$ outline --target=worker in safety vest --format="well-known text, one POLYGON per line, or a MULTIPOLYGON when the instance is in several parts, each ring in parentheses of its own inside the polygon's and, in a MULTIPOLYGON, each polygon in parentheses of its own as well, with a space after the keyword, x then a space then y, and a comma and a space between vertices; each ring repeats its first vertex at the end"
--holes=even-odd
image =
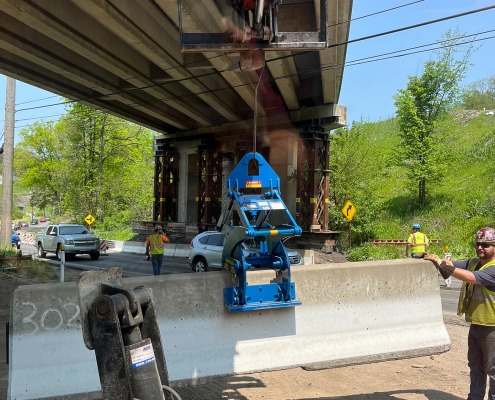
POLYGON ((476 235, 475 242, 476 258, 453 262, 450 258, 441 259, 433 254, 426 255, 423 259, 432 261, 445 279, 451 276, 463 282, 459 297, 458 310, 458 315, 465 314, 465 320, 471 324, 468 336, 468 365, 470 369, 470 390, 467 400, 481 400, 485 398, 487 375, 489 379, 489 385, 488 400, 495 400, 495 246, 495 230, 489 226, 479 230, 476 235))
POLYGON ((408 242, 406 245, 406 258, 409 254, 409 249, 411 252, 411 257, 416 258, 422 258, 427 252, 429 245, 429 240, 425 234, 420 232, 421 227, 418 223, 412 225, 412 233, 409 235, 408 242))
POLYGON ((161 266, 162 266, 164 250, 163 245, 164 243, 168 243, 169 241, 168 237, 164 234, 161 225, 155 225, 153 229, 154 233, 146 238, 146 251, 147 259, 151 261, 154 275, 160 275, 161 266))

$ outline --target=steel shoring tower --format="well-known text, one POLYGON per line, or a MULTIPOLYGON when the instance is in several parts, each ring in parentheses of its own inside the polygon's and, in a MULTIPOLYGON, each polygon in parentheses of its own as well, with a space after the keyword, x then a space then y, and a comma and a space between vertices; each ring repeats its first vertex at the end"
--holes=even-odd
POLYGON ((165 145, 155 150, 154 198, 153 220, 162 222, 169 221, 177 221, 177 205, 179 166, 179 154, 175 148, 168 145, 165 145))
POLYGON ((217 223, 221 213, 222 195, 222 168, 223 154, 216 152, 213 145, 202 145, 198 147, 198 187, 197 204, 198 228, 200 231, 207 230, 209 226, 213 226, 217 223))
POLYGON ((305 127, 301 134, 302 138, 298 147, 298 165, 296 174, 297 192, 300 196, 296 200, 296 211, 298 223, 302 226, 305 231, 316 232, 324 232, 328 230, 328 202, 329 168, 329 134, 323 131, 323 128, 317 125, 310 125, 305 127))

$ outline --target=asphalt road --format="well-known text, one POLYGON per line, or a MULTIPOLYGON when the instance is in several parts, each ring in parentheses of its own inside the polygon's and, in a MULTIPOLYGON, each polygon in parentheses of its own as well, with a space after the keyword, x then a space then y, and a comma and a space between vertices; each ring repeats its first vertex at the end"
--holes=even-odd
MULTIPOLYGON (((65 262, 65 266, 71 268, 85 270, 95 270, 118 266, 123 268, 123 277, 153 275, 151 262, 147 261, 145 254, 139 254, 116 252, 110 252, 105 255, 101 255, 99 260, 94 261, 90 259, 89 255, 80 255, 76 256, 75 260, 65 262)), ((193 273, 189 266, 187 258, 169 257, 164 257, 161 274, 193 273)), ((34 233, 46 228, 51 222, 44 222, 37 225, 31 225, 20 230, 34 233)), ((37 254, 37 247, 26 244, 22 244, 21 249, 24 255, 37 254)), ((45 260, 51 264, 60 266, 60 262, 56 259, 54 254, 48 253, 45 260)))
MULTIPOLYGON (((123 277, 127 277, 153 275, 151 262, 146 260, 145 254, 139 254, 119 252, 110 252, 105 255, 102 254, 98 260, 91 260, 89 255, 77 255, 75 259, 70 261, 65 261, 65 266, 74 269, 89 270, 95 270, 104 269, 117 266, 123 268, 123 277)), ((187 257, 169 257, 165 256, 162 266, 162 274, 192 273, 187 257)), ((36 247, 23 244, 21 247, 23 254, 36 254, 36 247)), ((44 260, 49 263, 55 265, 60 265, 54 254, 49 253, 44 260)))
MULTIPOLYGON (((453 284, 451 288, 445 288, 441 287, 441 291, 442 307, 444 313, 455 314, 457 313, 457 308, 459 296, 460 286, 460 282, 453 279, 453 284)), ((443 279, 442 282, 443 285, 443 279)))

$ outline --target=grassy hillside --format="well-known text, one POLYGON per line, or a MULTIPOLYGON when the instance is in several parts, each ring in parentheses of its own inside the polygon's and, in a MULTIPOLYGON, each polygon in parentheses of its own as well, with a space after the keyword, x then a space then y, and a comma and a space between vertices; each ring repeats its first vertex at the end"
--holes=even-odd
MULTIPOLYGON (((350 199, 356 207, 356 215, 351 223, 351 239, 354 244, 349 254, 352 260, 377 259, 404 257, 404 247, 366 245, 367 239, 406 239, 414 222, 422 224, 422 231, 433 239, 440 239, 442 244, 430 247, 430 251, 442 255, 444 246, 448 245, 455 259, 474 255, 474 233, 483 226, 495 226, 495 164, 492 160, 495 153, 495 118, 479 112, 460 111, 439 125, 436 134, 441 144, 442 157, 445 161, 443 178, 438 182, 427 186, 428 194, 426 207, 420 209, 416 205, 417 188, 406 180, 406 169, 395 162, 395 150, 400 143, 397 127, 394 120, 371 123, 358 124, 349 131, 349 142, 354 144, 359 173, 355 180, 350 179, 343 191, 344 197, 350 199)), ((347 231, 347 221, 340 216, 335 221, 337 228, 347 231)), ((345 236, 342 241, 344 248, 348 240, 345 236)), ((331 157, 336 157, 331 148, 331 157)))

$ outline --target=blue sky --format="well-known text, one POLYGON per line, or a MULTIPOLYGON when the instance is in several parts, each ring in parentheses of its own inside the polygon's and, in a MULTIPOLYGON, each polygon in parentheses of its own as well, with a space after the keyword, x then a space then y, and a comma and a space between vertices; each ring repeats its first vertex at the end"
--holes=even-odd
MULTIPOLYGON (((395 111, 393 96, 397 91, 406 87, 409 76, 421 75, 424 62, 435 59, 435 55, 429 51, 412 55, 356 65, 346 65, 339 104, 347 106, 347 118, 349 123, 361 120, 376 121, 394 117, 395 111)), ((349 39, 353 40, 466 12, 495 5, 495 1, 453 0, 428 0, 416 2, 409 0, 396 1, 386 0, 375 1, 369 0, 354 0, 350 35, 349 39), (375 13, 410 3, 415 3, 408 6, 371 16, 375 13), (370 17, 357 19, 368 15, 370 17)), ((347 46, 346 64, 356 60, 436 42, 441 39, 449 29, 470 35, 495 29, 495 9, 486 11, 367 40, 351 43, 347 46)), ((462 86, 481 79, 495 76, 493 57, 495 53, 495 38, 478 41, 474 46, 481 46, 471 57, 471 65, 462 86)), ((495 37, 495 31, 477 37, 479 38, 495 37)))
MULTIPOLYGON (((63 100, 60 96, 24 83, 20 81, 16 81, 16 87, 15 142, 19 141, 19 133, 20 129, 29 125, 38 120, 55 121, 66 112, 63 104, 63 100)), ((6 88, 6 77, 0 74, 0 133, 4 132, 6 88)), ((3 143, 3 134, 0 142, 3 143)))
MULTIPOLYGON (((421 74, 424 63, 434 57, 430 51, 402 57, 390 58, 382 61, 366 62, 356 65, 346 65, 339 104, 347 106, 348 123, 362 119, 369 121, 376 121, 393 117, 395 112, 393 96, 398 90, 406 87, 408 76, 421 74)), ((350 37, 350 41, 426 22, 477 9, 495 5, 495 1, 473 0, 394 0, 354 0, 350 37)), ((490 10, 417 28, 349 44, 347 48, 347 64, 365 58, 436 42, 441 39, 449 29, 456 29, 469 35, 495 29, 495 9, 490 10)), ((55 120, 64 113, 63 105, 51 106, 62 101, 59 96, 17 81, 16 88, 16 142, 21 128, 39 119, 55 120)), ((481 46, 472 57, 464 84, 495 75, 495 69, 492 60, 495 53, 495 38, 478 41, 476 46, 481 46)), ((4 128, 5 92, 5 77, 0 74, 0 133, 4 128)), ((480 38, 495 37, 495 31, 477 36, 480 38)))

